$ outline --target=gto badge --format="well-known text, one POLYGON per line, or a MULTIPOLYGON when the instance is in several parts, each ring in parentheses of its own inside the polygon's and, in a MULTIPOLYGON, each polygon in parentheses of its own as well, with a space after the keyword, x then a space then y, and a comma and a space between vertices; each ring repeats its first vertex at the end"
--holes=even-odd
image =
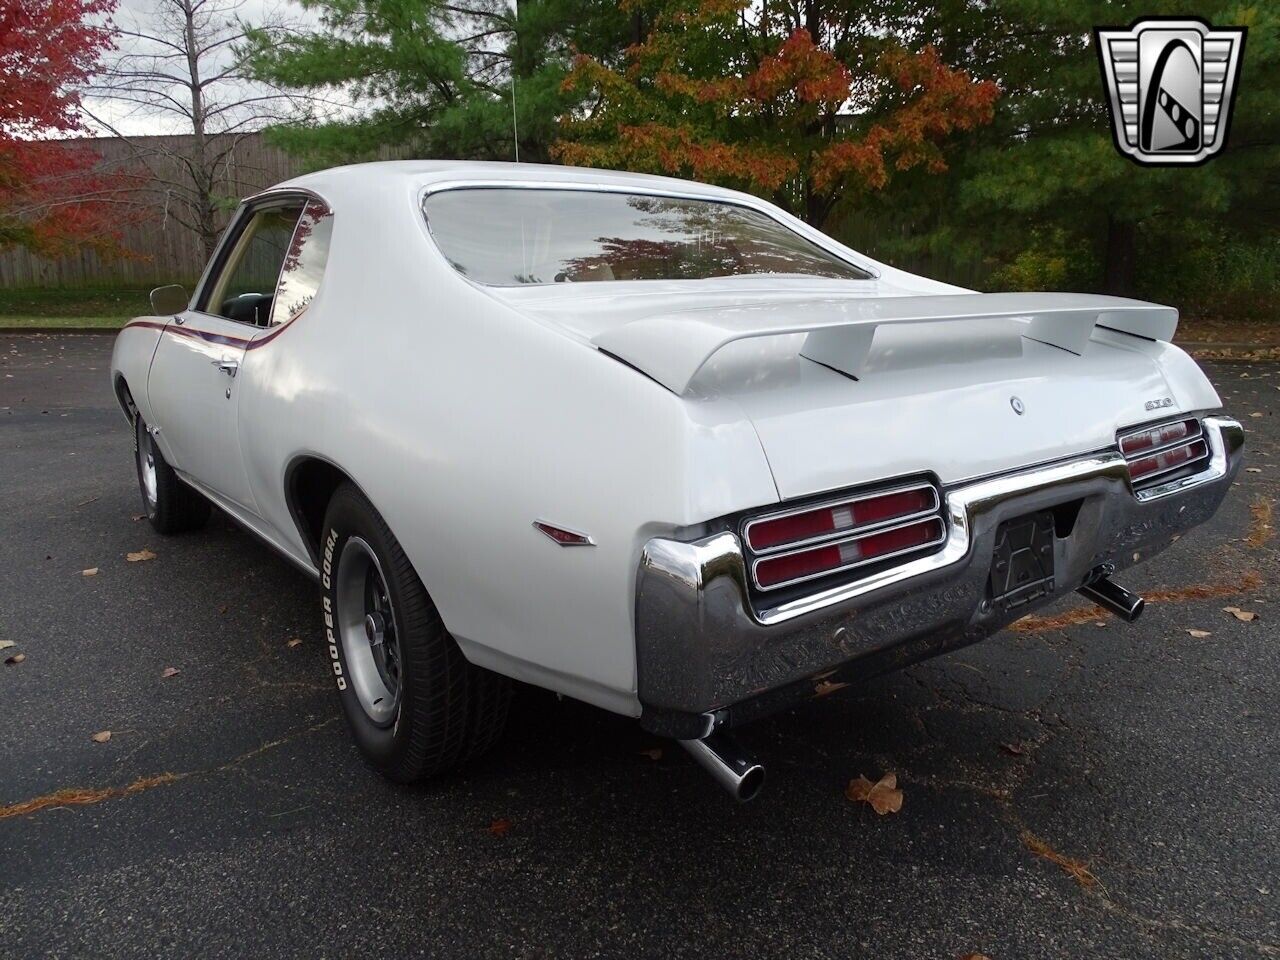
POLYGON ((1200 18, 1153 17, 1136 20, 1129 28, 1095 27, 1095 41, 1109 102, 1115 147, 1140 165, 1194 165, 1207 161, 1225 147, 1246 33, 1245 27, 1215 28, 1200 18))
POLYGON ((1010 397, 1010 405, 1015 413, 1020 416, 1025 413, 1025 405, 1021 399, 1015 395, 1010 397))
POLYGON ((1146 410, 1150 411, 1174 406, 1172 398, 1168 397, 1164 397, 1146 401, 1144 405, 1146 410))

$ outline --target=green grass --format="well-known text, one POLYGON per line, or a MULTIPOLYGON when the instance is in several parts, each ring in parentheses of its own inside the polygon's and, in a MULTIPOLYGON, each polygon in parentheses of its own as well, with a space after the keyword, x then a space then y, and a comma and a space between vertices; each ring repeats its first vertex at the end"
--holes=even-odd
POLYGON ((49 329, 66 329, 89 328, 119 329, 131 316, 29 316, 0 314, 0 330, 49 329))
POLYGON ((15 330, 49 328, 117 328, 133 317, 150 313, 148 298, 150 287, 124 286, 68 287, 0 289, 0 330, 15 330))

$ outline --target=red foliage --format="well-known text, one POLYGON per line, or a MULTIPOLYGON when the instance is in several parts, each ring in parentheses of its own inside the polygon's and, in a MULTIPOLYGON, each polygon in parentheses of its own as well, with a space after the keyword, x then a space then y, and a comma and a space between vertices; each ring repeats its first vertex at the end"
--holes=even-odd
POLYGON ((94 174, 93 168, 98 159, 90 149, 48 138, 81 132, 79 91, 92 72, 101 53, 111 45, 111 31, 107 19, 117 0, 6 0, 0 7, 0 246, 19 242, 45 253, 62 252, 83 241, 103 248, 111 245, 114 234, 110 201, 121 188, 117 177, 94 174))
POLYGON ((819 225, 838 197, 850 191, 883 189, 893 172, 921 167, 935 173, 946 169, 943 146, 950 135, 991 122, 999 90, 995 82, 974 80, 967 72, 947 66, 931 46, 914 53, 883 41, 856 74, 833 50, 815 42, 806 29, 795 29, 783 38, 771 31, 779 23, 747 0, 697 0, 673 4, 655 18, 648 38, 626 50, 626 65, 615 71, 588 57, 577 57, 563 87, 587 96, 595 104, 584 114, 567 117, 553 154, 566 163, 683 175, 752 190, 796 207, 796 212, 819 225))
POLYGON ((887 184, 886 157, 892 153, 896 170, 906 170, 922 165, 935 174, 947 169, 940 144, 956 130, 967 130, 991 122, 999 90, 993 81, 974 82, 967 72, 946 66, 931 45, 916 55, 899 49, 883 56, 881 66, 908 99, 882 121, 871 125, 859 142, 837 142, 818 154, 813 165, 813 183, 818 190, 830 190, 851 174, 876 190, 887 184))

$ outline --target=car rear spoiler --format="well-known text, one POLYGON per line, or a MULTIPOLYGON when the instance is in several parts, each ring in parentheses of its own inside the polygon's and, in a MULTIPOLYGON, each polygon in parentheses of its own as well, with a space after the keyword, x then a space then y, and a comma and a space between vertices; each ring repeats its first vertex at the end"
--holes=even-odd
POLYGON ((1152 340, 1171 341, 1178 323, 1177 309, 1119 297, 1062 293, 1000 293, 894 297, 856 297, 750 304, 734 308, 698 309, 641 318, 601 332, 591 339, 594 346, 630 364, 679 395, 685 393, 697 373, 714 354, 728 344, 745 339, 807 333, 800 355, 857 378, 880 326, 1002 318, 1012 321, 1011 334, 1056 346, 1075 354, 1082 354, 1096 325, 1152 340))

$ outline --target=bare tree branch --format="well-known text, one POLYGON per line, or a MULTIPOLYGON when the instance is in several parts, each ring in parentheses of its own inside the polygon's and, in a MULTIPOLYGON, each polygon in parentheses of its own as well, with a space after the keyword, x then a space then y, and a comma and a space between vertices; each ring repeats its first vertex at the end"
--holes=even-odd
MULTIPOLYGON (((303 116, 308 107, 324 103, 322 98, 300 96, 248 78, 239 44, 246 40, 250 28, 239 16, 245 0, 149 0, 149 6, 132 13, 119 13, 118 35, 130 42, 122 44, 88 92, 92 104, 86 112, 98 128, 119 138, 129 146, 131 158, 152 176, 152 191, 163 192, 165 215, 196 233, 207 254, 211 254, 221 229, 224 195, 237 192, 233 167, 234 152, 244 134, 303 116), (143 118, 161 129, 188 133, 181 150, 148 138, 124 135, 124 122, 134 126, 143 118)), ((270 15, 251 28, 280 34, 297 26, 277 15, 270 15)))

